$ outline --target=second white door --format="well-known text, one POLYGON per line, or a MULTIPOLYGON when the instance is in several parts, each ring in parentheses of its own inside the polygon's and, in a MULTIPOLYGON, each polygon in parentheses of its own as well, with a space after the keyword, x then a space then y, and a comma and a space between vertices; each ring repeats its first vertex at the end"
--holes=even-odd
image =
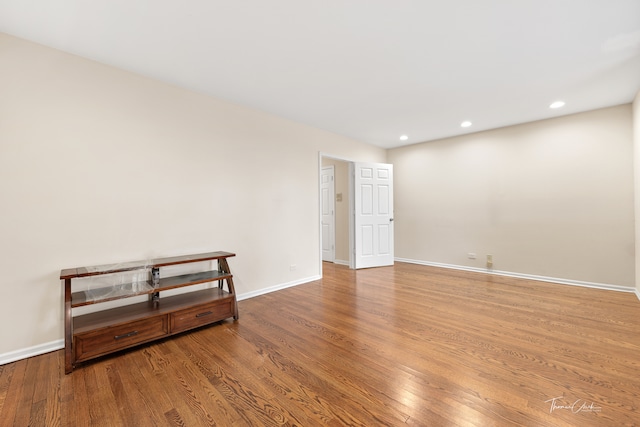
POLYGON ((322 233, 321 237, 322 241, 322 257, 323 261, 335 262, 335 195, 334 172, 334 166, 322 167, 321 176, 321 227, 322 233))

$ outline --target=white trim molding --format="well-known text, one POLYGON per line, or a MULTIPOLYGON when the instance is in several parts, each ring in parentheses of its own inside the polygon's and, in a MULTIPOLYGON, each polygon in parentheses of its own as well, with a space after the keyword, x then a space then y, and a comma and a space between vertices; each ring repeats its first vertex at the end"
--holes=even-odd
POLYGON ((635 293, 640 300, 640 291, 632 287, 621 286, 617 285, 597 283, 573 280, 527 274, 496 270, 463 266, 448 264, 401 258, 395 258, 395 261, 444 268, 496 275, 540 281, 559 284, 585 287, 622 292, 628 292, 635 293))
POLYGON ((302 279, 266 288, 251 292, 241 294, 237 295, 237 300, 239 301, 255 297, 284 289, 318 280, 323 278, 319 275, 302 279))
POLYGON ((634 291, 639 301, 640 299, 640 289, 637 289, 634 291))
POLYGON ((31 347, 2 354, 0 354, 0 365, 6 364, 31 357, 36 356, 58 350, 64 348, 64 340, 58 340, 38 345, 31 347))

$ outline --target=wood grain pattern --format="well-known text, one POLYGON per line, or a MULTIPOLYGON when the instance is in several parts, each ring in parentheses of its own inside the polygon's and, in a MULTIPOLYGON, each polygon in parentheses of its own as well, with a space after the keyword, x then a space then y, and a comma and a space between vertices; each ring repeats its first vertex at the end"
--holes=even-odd
POLYGON ((634 294, 622 293, 398 263, 392 267, 354 271, 342 266, 324 264, 324 279, 238 302, 243 313, 242 321, 228 321, 87 363, 65 376, 63 350, 0 366, 0 426, 398 426, 640 426, 640 303, 634 294))

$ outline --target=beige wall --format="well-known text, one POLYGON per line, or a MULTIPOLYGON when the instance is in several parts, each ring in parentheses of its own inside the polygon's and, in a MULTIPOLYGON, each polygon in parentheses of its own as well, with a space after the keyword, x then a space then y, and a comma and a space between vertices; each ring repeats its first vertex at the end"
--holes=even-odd
POLYGON ((635 269, 636 273, 635 283, 638 297, 640 298, 640 90, 633 101, 633 124, 634 146, 634 160, 635 182, 635 227, 636 255, 635 269))
POLYGON ((214 250, 235 251, 238 256, 230 260, 238 293, 244 295, 310 279, 320 275, 318 161, 319 152, 366 161, 385 161, 386 151, 336 135, 142 77, 12 37, 0 34, 0 194, 1 205, 0 237, 0 321, 1 325, 0 355, 63 339, 62 295, 58 272, 64 268, 214 250))
POLYGON ((340 264, 349 265, 349 226, 348 222, 349 206, 349 199, 350 195, 349 191, 348 172, 348 162, 328 157, 323 157, 322 162, 322 166, 334 166, 335 196, 336 194, 335 209, 335 262, 340 264), (341 200, 337 200, 341 196, 341 200))
POLYGON ((394 164, 395 180, 396 256, 400 258, 484 269, 487 254, 493 255, 494 270, 578 281, 630 287, 635 284, 633 157, 631 105, 624 105, 595 111, 394 149, 388 152, 388 161, 394 164), (476 261, 468 258, 469 252, 478 254, 476 261))

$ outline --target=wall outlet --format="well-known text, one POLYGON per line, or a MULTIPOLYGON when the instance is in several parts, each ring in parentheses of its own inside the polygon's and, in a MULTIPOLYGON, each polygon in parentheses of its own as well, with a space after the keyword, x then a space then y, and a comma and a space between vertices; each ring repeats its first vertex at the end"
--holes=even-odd
POLYGON ((290 271, 295 271, 297 269, 297 265, 295 264, 291 264, 290 267, 290 271))
POLYGON ((491 255, 487 255, 486 260, 487 269, 488 268, 492 268, 493 266, 493 256, 491 255))
POLYGON ((477 257, 476 253, 471 253, 471 252, 467 254, 468 258, 471 259, 476 259, 477 257))

